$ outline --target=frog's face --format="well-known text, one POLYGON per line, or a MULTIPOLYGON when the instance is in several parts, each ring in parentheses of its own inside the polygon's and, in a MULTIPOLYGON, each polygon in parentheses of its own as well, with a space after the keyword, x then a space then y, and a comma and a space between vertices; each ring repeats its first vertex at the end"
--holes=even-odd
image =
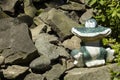
POLYGON ((85 27, 89 28, 93 28, 97 26, 97 23, 95 19, 88 19, 85 23, 85 27))

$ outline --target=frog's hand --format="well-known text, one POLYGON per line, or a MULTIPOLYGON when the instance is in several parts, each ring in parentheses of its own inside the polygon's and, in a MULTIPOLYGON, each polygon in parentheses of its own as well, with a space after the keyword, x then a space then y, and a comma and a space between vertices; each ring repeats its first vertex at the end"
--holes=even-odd
POLYGON ((106 61, 108 62, 112 62, 114 58, 114 52, 116 52, 112 49, 108 48, 106 49, 107 53, 107 56, 106 61))
POLYGON ((78 59, 81 58, 83 53, 80 52, 78 53, 77 54, 73 56, 76 60, 80 60, 78 59))
POLYGON ((79 52, 78 54, 74 56, 75 60, 74 61, 74 65, 76 65, 78 67, 83 67, 84 66, 83 57, 83 53, 79 52))

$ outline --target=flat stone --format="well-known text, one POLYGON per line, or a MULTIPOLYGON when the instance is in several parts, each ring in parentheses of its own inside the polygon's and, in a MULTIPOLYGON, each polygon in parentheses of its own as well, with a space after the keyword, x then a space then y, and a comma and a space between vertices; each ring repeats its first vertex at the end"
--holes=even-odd
POLYGON ((72 10, 77 11, 84 10, 85 9, 85 5, 75 2, 70 1, 68 4, 65 4, 60 7, 61 9, 68 10, 72 10))
POLYGON ((54 41, 55 43, 59 40, 56 39, 58 38, 53 35, 50 35, 46 33, 42 33, 38 36, 40 37, 36 40, 35 45, 38 50, 39 54, 45 55, 50 58, 50 60, 56 59, 60 56, 69 57, 69 55, 66 50, 62 47, 61 47, 54 45, 54 41))
POLYGON ((41 56, 37 58, 30 63, 30 68, 37 71, 43 71, 43 72, 51 68, 51 64, 50 66, 51 62, 50 59, 46 56, 42 55, 41 56))
POLYGON ((32 35, 32 39, 34 42, 38 39, 36 38, 39 38, 40 31, 41 33, 46 26, 46 24, 42 24, 35 27, 36 28, 31 28, 30 30, 32 35))
POLYGON ((110 70, 117 71, 119 72, 120 71, 120 67, 116 64, 108 64, 110 65, 100 66, 102 67, 88 68, 75 68, 66 72, 67 74, 64 78, 64 80, 111 80, 111 77, 110 70))
POLYGON ((30 37, 28 26, 24 23, 20 23, 18 19, 8 18, 4 18, 6 19, 1 19, 0 22, 0 26, 1 24, 0 29, 0 50, 3 50, 1 55, 5 57, 5 64, 8 63, 12 63, 16 64, 23 63, 27 63, 29 62, 38 56, 37 52, 36 54, 35 51, 36 53, 36 48, 33 43, 30 37))
POLYGON ((76 49, 80 49, 80 45, 81 39, 76 36, 74 36, 70 39, 65 40, 62 44, 65 48, 67 48, 71 50, 76 49))
POLYGON ((8 68, 4 70, 3 69, 3 74, 5 78, 10 79, 14 79, 20 75, 24 73, 28 70, 28 67, 25 67, 17 65, 11 65, 13 66, 8 66, 8 68))
POLYGON ((25 76, 24 80, 45 80, 45 78, 40 74, 31 73, 29 74, 26 76, 25 76))
POLYGON ((85 22, 85 21, 92 17, 93 17, 93 9, 89 9, 84 13, 83 14, 80 18, 79 20, 83 25, 85 22))
POLYGON ((47 80, 59 80, 59 77, 65 72, 66 68, 59 64, 57 64, 53 66, 52 69, 43 74, 43 76, 45 76, 47 80))
POLYGON ((50 25, 52 28, 57 34, 61 40, 63 40, 67 37, 71 35, 72 35, 71 30, 72 27, 75 27, 80 25, 74 21, 67 16, 62 12, 60 12, 60 11, 53 8, 47 12, 45 12, 41 13, 38 17, 46 23, 50 25))

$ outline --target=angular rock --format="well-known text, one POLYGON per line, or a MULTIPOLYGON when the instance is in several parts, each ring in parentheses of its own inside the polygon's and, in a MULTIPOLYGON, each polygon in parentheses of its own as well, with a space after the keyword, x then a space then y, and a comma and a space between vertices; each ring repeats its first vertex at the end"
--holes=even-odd
POLYGON ((18 0, 2 0, 0 5, 4 12, 5 11, 14 12, 14 8, 16 3, 18 0))
POLYGON ((37 58, 30 63, 30 68, 37 71, 43 71, 43 72, 51 68, 51 64, 50 66, 51 62, 50 59, 46 56, 42 55, 41 56, 37 58))
POLYGON ((111 76, 112 77, 110 72, 111 68, 113 71, 120 71, 120 67, 116 64, 110 64, 108 65, 99 67, 91 68, 75 68, 65 73, 67 73, 67 74, 64 78, 64 80, 111 80, 111 76))
POLYGON ((85 13, 84 12, 82 16, 81 16, 79 21, 83 24, 85 23, 85 21, 92 17, 93 17, 93 9, 88 9, 85 13))
POLYGON ((24 80, 45 80, 45 78, 41 75, 39 74, 32 73, 28 74, 27 76, 25 76, 24 80))
POLYGON ((57 65, 54 65, 52 69, 43 74, 43 76, 45 76, 47 80, 59 80, 60 76, 65 72, 66 68, 59 64, 55 64, 57 65))
POLYGON ((87 0, 69 0, 75 2, 86 3, 84 2, 89 0, 87 0))
POLYGON ((29 27, 30 26, 33 24, 33 20, 30 16, 23 14, 19 15, 18 15, 17 19, 19 19, 22 23, 26 23, 29 27))
POLYGON ((46 28, 46 24, 40 20, 36 19, 34 19, 34 23, 37 25, 39 25, 34 28, 31 28, 30 30, 32 34, 32 39, 35 43, 36 40, 39 36, 40 32, 43 32, 46 28))
POLYGON ((32 2, 32 0, 24 0, 24 10, 25 14, 31 16, 29 17, 34 17, 37 10, 34 6, 32 2))
POLYGON ((70 18, 78 23, 79 23, 79 17, 75 11, 71 11, 73 12, 69 13, 70 18))
POLYGON ((59 6, 64 4, 66 1, 64 0, 53 0, 48 3, 45 3, 46 6, 50 8, 55 8, 59 7, 59 6))
POLYGON ((39 36, 40 32, 42 32, 46 25, 45 24, 41 24, 41 25, 36 26, 38 27, 32 28, 30 30, 32 34, 32 40, 35 42, 39 36))
POLYGON ((78 26, 80 25, 68 17, 63 13, 53 8, 50 10, 51 11, 41 13, 38 17, 46 23, 50 25, 52 28, 57 34, 61 40, 65 39, 66 38, 71 35, 72 35, 71 30, 72 27, 78 26))
POLYGON ((60 7, 61 9, 68 10, 72 10, 77 11, 84 10, 85 9, 85 5, 75 2, 70 1, 68 4, 65 4, 60 7))
POLYGON ((76 36, 74 36, 70 39, 65 40, 62 44, 65 48, 67 48, 71 50, 76 49, 80 49, 80 45, 81 39, 76 36))
POLYGON ((3 74, 5 78, 10 79, 14 79, 20 75, 24 73, 28 70, 28 67, 25 67, 17 65, 11 65, 13 66, 8 66, 8 68, 4 70, 3 69, 3 74))
POLYGON ((0 56, 0 65, 4 63, 5 58, 2 56, 0 56))
POLYGON ((5 63, 15 63, 13 64, 25 63, 29 62, 38 56, 38 54, 34 52, 36 52, 36 48, 33 43, 30 37, 28 27, 25 23, 19 23, 19 20, 17 19, 7 18, 5 19, 1 19, 0 22, 0 26, 1 24, 0 29, 0 49, 4 51, 2 53, 1 55, 5 57, 5 63))
POLYGON ((9 16, 3 11, 1 7, 0 8, 0 19, 5 18, 9 18, 11 16, 9 16))
POLYGON ((69 57, 69 55, 65 49, 61 47, 55 45, 52 43, 56 43, 57 41, 57 37, 55 37, 55 36, 44 33, 40 34, 38 39, 36 40, 35 45, 38 50, 39 54, 41 54, 45 55, 51 59, 49 60, 53 60, 56 59, 60 56, 69 57))

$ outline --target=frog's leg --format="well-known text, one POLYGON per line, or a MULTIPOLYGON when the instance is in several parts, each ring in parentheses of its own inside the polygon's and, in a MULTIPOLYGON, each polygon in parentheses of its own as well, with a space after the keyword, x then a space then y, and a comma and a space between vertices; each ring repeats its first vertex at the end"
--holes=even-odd
POLYGON ((114 52, 116 52, 112 49, 108 48, 106 49, 107 53, 107 56, 106 61, 108 62, 112 62, 114 58, 114 52))

